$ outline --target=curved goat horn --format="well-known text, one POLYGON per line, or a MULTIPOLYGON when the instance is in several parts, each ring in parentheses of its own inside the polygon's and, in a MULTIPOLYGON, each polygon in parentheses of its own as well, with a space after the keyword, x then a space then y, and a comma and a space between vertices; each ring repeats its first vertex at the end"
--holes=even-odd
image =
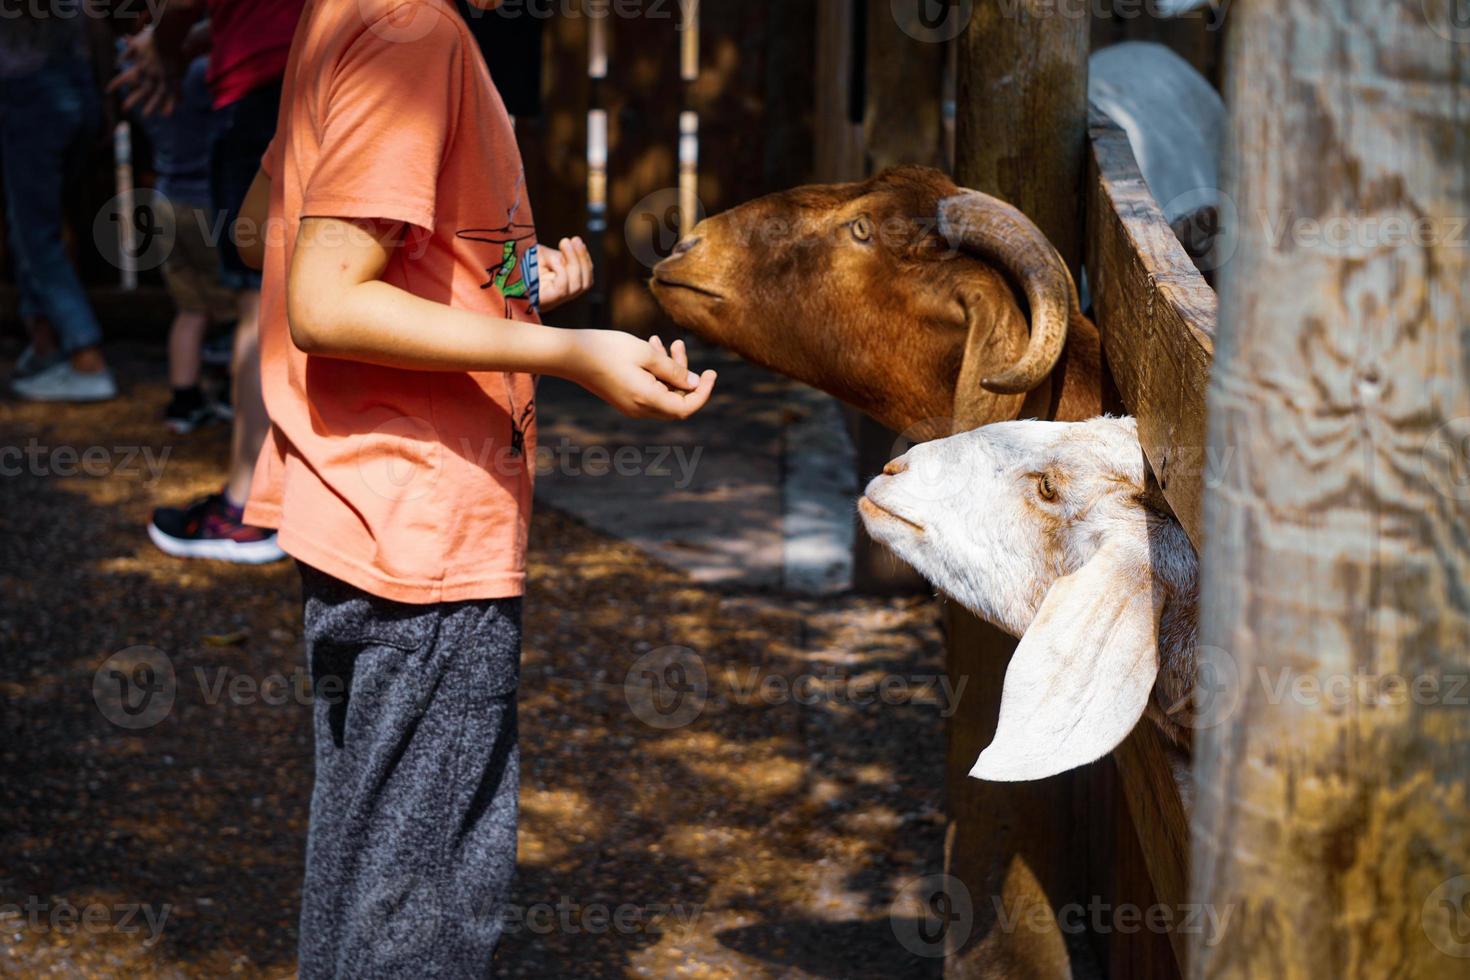
POLYGON ((1052 371, 1064 347, 1072 311, 1078 308, 1075 286, 1065 264, 1044 234, 1019 209, 994 197, 972 190, 965 190, 938 202, 939 232, 950 245, 974 252, 996 264, 1015 282, 1021 285, 1030 306, 1030 338, 1025 350, 1009 368, 981 379, 980 384, 990 391, 1006 394, 1025 393, 1038 386, 1052 371))

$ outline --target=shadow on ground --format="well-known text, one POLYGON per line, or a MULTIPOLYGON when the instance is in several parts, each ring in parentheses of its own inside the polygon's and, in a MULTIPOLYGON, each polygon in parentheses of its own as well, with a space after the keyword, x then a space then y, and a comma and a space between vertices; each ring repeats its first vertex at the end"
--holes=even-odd
MULTIPOLYGON (((939 962, 907 951, 889 926, 889 903, 908 880, 940 868, 942 714, 929 681, 943 670, 936 609, 931 601, 850 597, 800 601, 758 590, 699 585, 623 542, 544 507, 534 521, 522 688, 522 830, 512 929, 495 962, 498 976, 938 976, 939 962), (690 669, 674 684, 670 656, 690 669)), ((226 433, 218 428, 175 439, 161 430, 162 364, 149 351, 117 351, 126 397, 113 405, 70 407, 0 403, 0 693, 3 697, 0 796, 0 972, 15 975, 283 977, 294 972, 298 891, 310 780, 309 697, 301 684, 299 585, 289 564, 253 569, 174 561, 154 552, 141 531, 150 507, 213 490, 225 456, 226 433), (109 656, 140 644, 161 651, 176 683, 171 708, 147 728, 108 720, 92 689, 109 656)))

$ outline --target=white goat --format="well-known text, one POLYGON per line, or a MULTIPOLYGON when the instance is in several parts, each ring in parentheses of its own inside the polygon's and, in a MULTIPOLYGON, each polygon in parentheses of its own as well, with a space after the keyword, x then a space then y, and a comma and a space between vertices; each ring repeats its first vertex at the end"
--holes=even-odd
POLYGON ((1089 58, 1088 99, 1116 122, 1125 132, 1148 187, 1189 255, 1204 269, 1213 268, 1209 255, 1214 242, 1220 209, 1220 165, 1226 119, 1223 101, 1212 85, 1195 68, 1164 45, 1150 42, 1125 42, 1095 51, 1089 58))
POLYGON ((1155 696, 1153 716, 1177 738, 1176 713, 1189 702, 1197 641, 1197 557, 1188 539, 1151 482, 1133 419, 1100 417, 1084 422, 1004 421, 914 447, 869 484, 858 508, 868 531, 969 610, 1022 640, 1006 671, 996 735, 969 773, 978 778, 1003 781, 1039 779, 1103 757, 1128 736, 1155 696))

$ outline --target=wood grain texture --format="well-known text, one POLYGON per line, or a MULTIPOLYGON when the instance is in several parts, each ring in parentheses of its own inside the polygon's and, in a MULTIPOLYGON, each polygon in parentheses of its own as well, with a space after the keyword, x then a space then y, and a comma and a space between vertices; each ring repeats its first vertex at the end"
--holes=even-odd
POLYGON ((1075 274, 1080 270, 1083 217, 1080 203, 1085 163, 1087 66, 1090 22, 1085 5, 1060 5, 1051 0, 976 3, 970 24, 958 40, 956 146, 956 180, 960 185, 1000 196, 1022 210, 1046 233, 1075 274))
MULTIPOLYGON (((1181 910, 1189 901, 1188 861, 1190 856, 1188 800, 1188 759, 1168 745, 1154 724, 1144 720, 1114 753, 1115 761, 1135 845, 1156 900, 1170 910, 1181 910)), ((1187 936, 1179 929, 1166 932, 1175 958, 1172 971, 1180 974, 1187 957, 1187 936)))
MULTIPOLYGON (((874 0, 867 4, 865 111, 864 116, 864 140, 869 169, 874 172, 900 164, 939 165, 942 152, 941 92, 943 83, 944 45, 915 38, 920 29, 912 23, 901 26, 896 19, 899 14, 888 1, 874 0)), ((906 19, 917 19, 918 7, 902 9, 906 19)))
POLYGON ((1123 131, 1096 110, 1090 120, 1087 265, 1096 321, 1110 370, 1129 412, 1137 417, 1140 441, 1168 502, 1197 548, 1202 546, 1201 487, 1223 463, 1206 452, 1205 398, 1212 361, 1218 299, 1175 237, 1142 177, 1123 131))
MULTIPOLYGON (((1113 820, 1106 828, 1112 832, 1112 847, 1092 859, 1094 870, 1089 880, 1089 887, 1114 909, 1130 904, 1144 910, 1159 909, 1154 915, 1177 914, 1178 900, 1155 888, 1155 878, 1161 877, 1143 849, 1138 830, 1139 823, 1124 791, 1122 766, 1127 750, 1126 744, 1110 758, 1092 766, 1095 774, 1106 774, 1113 782, 1112 805, 1113 820), (1107 866, 1098 866, 1099 856, 1107 860, 1107 866)), ((1182 976, 1180 947, 1182 938, 1179 928, 1170 927, 1179 920, 1171 918, 1163 929, 1157 925, 1128 932, 1116 930, 1101 934, 1108 976, 1125 980, 1178 980, 1182 976)), ((1094 804, 1100 814, 1105 802, 1099 798, 1094 804)))
POLYGON ((1075 819, 1077 774, 1069 773, 1027 783, 996 783, 969 778, 968 773, 978 755, 994 736, 1005 669, 1018 641, 952 603, 946 608, 947 668, 953 685, 966 684, 959 708, 949 721, 945 772, 948 827, 945 858, 945 873, 963 883, 973 902, 974 924, 967 937, 954 935, 945 965, 945 977, 996 980, 1093 976, 1098 969, 1084 936, 1063 934, 1056 921, 1068 903, 1086 903, 1081 881, 1086 852, 1084 825, 1075 819))
POLYGON ((823 182, 854 180, 863 175, 862 126, 850 120, 854 17, 856 13, 854 0, 818 0, 816 17, 814 152, 816 179, 823 182))
POLYGON ((1195 899, 1231 914, 1220 943, 1192 942, 1191 977, 1465 977, 1470 970, 1470 718, 1465 681, 1470 674, 1470 484, 1470 247, 1463 230, 1470 199, 1470 30, 1454 28, 1454 0, 1263 0, 1234 4, 1228 62, 1232 144, 1225 182, 1242 218, 1238 251, 1224 269, 1218 359, 1210 395, 1210 446, 1235 453, 1219 485, 1206 488, 1202 638, 1230 658, 1221 686, 1236 707, 1226 723, 1197 734, 1193 870, 1195 899))
MULTIPOLYGON (((1201 487, 1211 471, 1205 461, 1205 400, 1212 360, 1217 303, 1215 296, 1177 240, 1142 177, 1124 132, 1095 109, 1089 123, 1086 258, 1095 314, 1109 367, 1129 413, 1137 418, 1141 443, 1169 503, 1198 549, 1201 544, 1201 487)), ((1188 903, 1189 813, 1188 759, 1172 749, 1153 724, 1145 722, 1114 752, 1128 815, 1153 891, 1164 906, 1176 910, 1188 903)), ((1185 963, 1186 935, 1181 930, 1167 932, 1179 965, 1185 963)))
MULTIPOLYGON (((1078 800, 1080 777, 1075 772, 1027 783, 992 783, 968 778, 968 771, 994 732, 1003 677, 1017 641, 956 607, 949 614, 948 669, 956 680, 967 677, 966 702, 951 720, 946 777, 950 821, 945 871, 965 883, 975 903, 976 925, 968 942, 945 959, 947 977, 1080 977, 1100 972, 1088 937, 1060 930, 1056 918, 1067 904, 1087 901, 1083 886, 1087 861, 1087 819, 1108 819, 1078 800), (1000 910, 1034 924, 1050 922, 1043 928, 1002 928, 1000 910)), ((956 181, 1015 203, 1046 233, 1076 272, 1081 254, 1081 181, 1085 155, 1087 19, 1030 14, 1041 4, 1020 0, 1009 17, 995 4, 977 4, 971 21, 957 42, 956 181)))
POLYGON ((683 85, 680 81, 681 39, 679 28, 681 11, 675 4, 641 17, 622 14, 607 0, 587 0, 589 15, 604 17, 610 47, 607 79, 600 87, 608 117, 608 228, 604 237, 606 266, 597 272, 606 278, 609 322, 598 326, 612 327, 642 336, 657 333, 672 336, 673 324, 662 312, 646 286, 653 258, 670 250, 677 235, 666 224, 655 232, 657 247, 651 250, 634 248, 624 228, 629 215, 652 194, 665 194, 677 201, 678 171, 678 121, 683 99, 683 85))

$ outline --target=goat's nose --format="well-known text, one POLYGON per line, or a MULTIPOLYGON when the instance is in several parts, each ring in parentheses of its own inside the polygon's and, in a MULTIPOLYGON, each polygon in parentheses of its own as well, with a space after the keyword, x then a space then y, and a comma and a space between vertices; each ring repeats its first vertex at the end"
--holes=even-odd
POLYGON ((677 257, 686 253, 696 246, 701 240, 700 236, 690 236, 682 239, 675 245, 671 253, 670 257, 677 257))
POLYGON ((903 458, 892 460, 885 465, 883 473, 890 476, 897 475, 907 470, 908 464, 903 458))

